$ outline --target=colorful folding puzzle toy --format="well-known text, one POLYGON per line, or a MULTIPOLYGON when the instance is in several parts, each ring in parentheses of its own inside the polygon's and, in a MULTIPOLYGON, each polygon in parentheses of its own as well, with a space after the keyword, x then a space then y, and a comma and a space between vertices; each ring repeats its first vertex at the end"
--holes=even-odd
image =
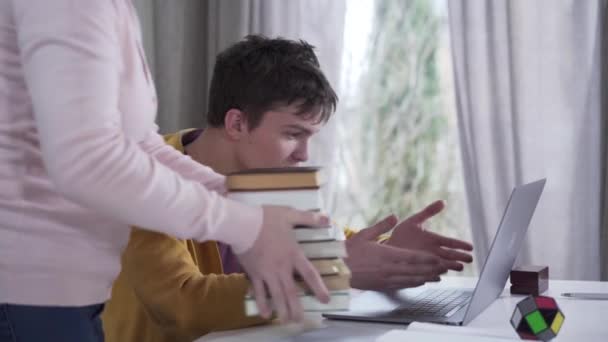
POLYGON ((511 319, 511 324, 516 330, 518 334, 522 339, 531 340, 537 340, 548 341, 556 337, 564 321, 565 317, 559 308, 554 298, 545 296, 528 296, 517 304, 511 319))

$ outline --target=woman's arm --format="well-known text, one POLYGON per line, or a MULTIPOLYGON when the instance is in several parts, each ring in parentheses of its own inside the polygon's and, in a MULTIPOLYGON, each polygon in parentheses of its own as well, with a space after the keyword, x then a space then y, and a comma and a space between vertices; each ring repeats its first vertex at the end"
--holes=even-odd
POLYGON ((216 173, 209 167, 203 165, 195 161, 190 157, 180 152, 170 145, 166 143, 164 139, 159 135, 156 129, 151 131, 140 145, 142 149, 173 170, 181 175, 186 179, 198 182, 202 184, 208 189, 224 194, 226 192, 225 179, 223 175, 216 173))

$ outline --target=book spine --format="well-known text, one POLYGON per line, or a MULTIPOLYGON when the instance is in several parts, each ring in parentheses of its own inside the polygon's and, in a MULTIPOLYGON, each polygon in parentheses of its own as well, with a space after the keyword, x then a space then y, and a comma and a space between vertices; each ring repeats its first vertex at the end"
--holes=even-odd
MULTIPOLYGON (((307 296, 300 297, 301 303, 304 311, 313 312, 320 312, 335 311, 348 310, 350 303, 350 296, 348 292, 343 292, 341 293, 330 295, 330 301, 325 304, 318 301, 315 297, 307 296)), ((245 299, 245 312, 247 316, 257 316, 259 313, 255 299, 245 299)))

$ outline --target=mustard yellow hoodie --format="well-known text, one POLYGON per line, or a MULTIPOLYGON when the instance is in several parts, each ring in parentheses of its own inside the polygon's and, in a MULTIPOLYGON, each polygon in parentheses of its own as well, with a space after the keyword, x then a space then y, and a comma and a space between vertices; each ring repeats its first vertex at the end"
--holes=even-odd
MULTIPOLYGON (((159 233, 134 228, 127 246, 122 256, 122 270, 113 286, 111 299, 107 303, 102 318, 106 342, 168 342, 191 341, 211 331, 240 328, 263 323, 266 321, 258 317, 247 317, 244 313, 243 300, 250 284, 243 274, 224 275, 217 243, 212 241, 201 243, 191 240, 181 240, 159 233)), ((165 137, 167 143, 183 153, 182 136, 185 130, 165 137)))

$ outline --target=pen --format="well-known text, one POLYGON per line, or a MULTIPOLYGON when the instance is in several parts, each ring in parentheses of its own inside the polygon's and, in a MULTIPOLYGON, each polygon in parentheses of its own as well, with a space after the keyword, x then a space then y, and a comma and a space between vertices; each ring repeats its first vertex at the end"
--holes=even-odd
POLYGON ((562 293, 561 296, 566 297, 579 299, 598 300, 608 300, 608 293, 587 293, 577 292, 574 292, 570 293, 562 293))

